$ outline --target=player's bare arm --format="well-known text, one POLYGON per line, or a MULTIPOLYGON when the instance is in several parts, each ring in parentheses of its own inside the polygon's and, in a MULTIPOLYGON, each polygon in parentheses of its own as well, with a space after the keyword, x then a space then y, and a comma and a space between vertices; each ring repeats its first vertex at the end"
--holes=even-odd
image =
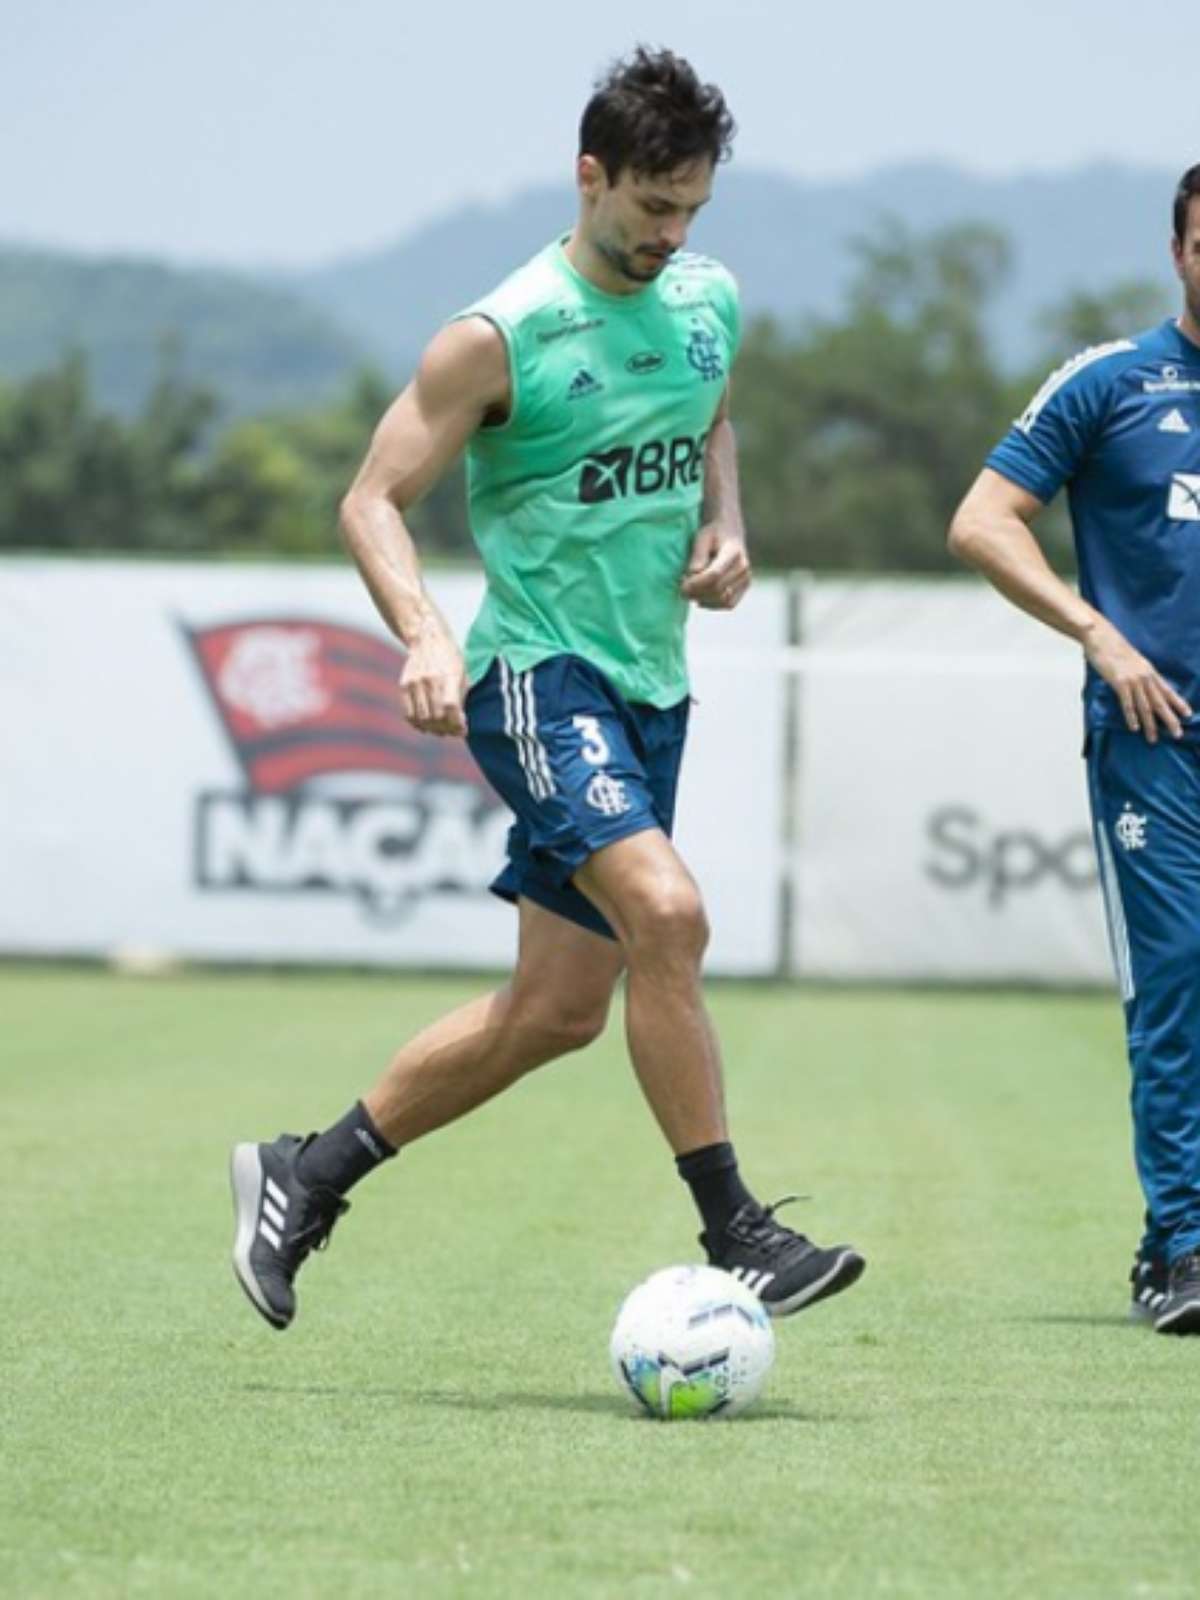
POLYGON ((460 647, 425 587, 415 545, 403 518, 443 475, 479 426, 505 416, 510 399, 507 357, 501 334, 483 318, 470 318, 444 328, 427 347, 415 377, 381 419, 360 471, 342 503, 340 523, 344 538, 384 621, 409 651, 399 685, 405 717, 423 733, 464 736, 466 676, 460 647))
POLYGON ((1053 572, 1030 526, 1044 505, 1037 497, 989 467, 984 469, 962 502, 951 523, 948 541, 951 553, 981 572, 1006 598, 1048 626, 1078 641, 1092 666, 1117 694, 1127 726, 1155 744, 1160 724, 1175 739, 1183 734, 1180 719, 1192 716, 1188 704, 1110 622, 1053 572))
POLYGON ((694 540, 681 593, 706 609, 734 609, 750 587, 752 572, 746 546, 746 535, 740 502, 736 439, 729 413, 729 391, 727 387, 706 442, 704 469, 704 521, 694 540))

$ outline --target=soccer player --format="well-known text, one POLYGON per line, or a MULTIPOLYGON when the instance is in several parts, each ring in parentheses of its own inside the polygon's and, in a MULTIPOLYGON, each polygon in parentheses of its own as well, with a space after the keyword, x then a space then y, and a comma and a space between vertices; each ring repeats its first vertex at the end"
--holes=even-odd
POLYGON ((625 973, 628 1047, 641 1087, 699 1210, 708 1260, 742 1278, 774 1316, 788 1315, 854 1283, 865 1263, 851 1247, 822 1248, 782 1224, 744 1185, 727 1131, 718 1043, 701 995, 700 969, 708 932, 700 891, 669 839, 689 709, 684 632, 689 605, 732 610, 752 580, 740 508, 727 379, 740 336, 736 286, 722 266, 681 249, 732 141, 733 123, 721 93, 673 53, 639 50, 601 83, 581 118, 576 225, 434 336, 411 383, 387 411, 342 508, 342 530, 381 616, 408 649, 399 689, 408 721, 431 736, 466 737, 475 759, 516 817, 495 892, 518 907, 518 961, 506 985, 446 1016, 403 1045, 376 1086, 323 1134, 237 1145, 231 1166, 236 1215, 234 1270, 255 1308, 277 1329, 295 1316, 294 1276, 311 1250, 325 1243, 352 1186, 395 1153, 602 1032, 616 981, 625 973), (488 585, 463 653, 426 591, 404 514, 466 449, 470 513, 488 585))
POLYGON ((1180 315, 1144 333, 1086 350, 1051 376, 992 454, 952 521, 949 546, 1015 604, 1082 645, 1087 664, 1084 696, 1089 794, 1109 930, 1124 1006, 1131 1073, 1135 1158, 1146 1204, 1145 1228, 1131 1275, 1133 1313, 1166 1334, 1200 1333, 1200 715, 1200 556, 1200 164, 1183 173, 1174 197, 1171 251, 1184 296, 1180 315), (1078 595, 1049 569, 1029 525, 1065 483, 1068 489, 1082 593, 1078 595))

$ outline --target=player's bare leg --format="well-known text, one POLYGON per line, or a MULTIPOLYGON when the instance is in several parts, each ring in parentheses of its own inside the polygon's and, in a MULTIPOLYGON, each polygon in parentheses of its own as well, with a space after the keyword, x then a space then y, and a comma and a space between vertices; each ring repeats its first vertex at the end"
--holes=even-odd
POLYGON ((372 1091, 324 1134, 304 1140, 285 1134, 271 1144, 239 1144, 233 1154, 232 1177, 237 1225, 233 1263, 239 1282, 260 1314, 277 1329, 287 1328, 295 1313, 294 1276, 311 1250, 323 1246, 338 1218, 348 1207, 344 1193, 401 1147, 465 1114, 540 1065, 585 1045, 602 1031, 623 958, 621 947, 523 899, 520 903, 519 955, 513 977, 506 986, 439 1019, 403 1047, 372 1091))
POLYGON ((676 1156, 727 1138, 719 1048, 701 991, 701 963, 708 940, 708 924, 699 890, 677 852, 662 832, 649 829, 599 850, 576 874, 573 882, 596 904, 619 935, 627 966, 626 1030, 632 1062, 649 1105, 676 1156))
POLYGON ((512 979, 502 988, 443 1017, 405 1044, 363 1103, 378 1130, 393 1147, 405 1145, 459 1117, 506 1088, 530 1070, 587 1045, 604 1030, 613 990, 624 961, 621 949, 610 940, 576 925, 524 898, 520 902, 519 958, 512 979))
POLYGON ((709 931, 699 890, 666 834, 651 828, 599 849, 574 876, 574 884, 591 898, 618 933, 627 964, 627 1035, 635 1072, 705 1221, 701 1242, 713 1264, 729 1270, 755 1292, 772 1315, 785 1316, 847 1287, 861 1275, 865 1260, 847 1245, 824 1248, 776 1222, 772 1207, 762 1207, 741 1181, 734 1149, 727 1137, 720 1052, 701 989, 701 966, 709 931))

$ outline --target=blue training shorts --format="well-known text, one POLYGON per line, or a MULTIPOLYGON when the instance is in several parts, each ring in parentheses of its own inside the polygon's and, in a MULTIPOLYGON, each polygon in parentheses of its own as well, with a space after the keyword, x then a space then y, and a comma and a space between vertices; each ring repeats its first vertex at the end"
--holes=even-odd
POLYGON ((467 694, 468 745, 483 774, 516 816, 508 837, 508 862, 491 886, 493 893, 514 904, 521 895, 591 931, 615 938, 611 925, 571 880, 577 869, 600 848, 653 827, 671 834, 690 700, 665 709, 625 700, 600 671, 579 657, 560 654, 518 674, 500 657, 467 694))

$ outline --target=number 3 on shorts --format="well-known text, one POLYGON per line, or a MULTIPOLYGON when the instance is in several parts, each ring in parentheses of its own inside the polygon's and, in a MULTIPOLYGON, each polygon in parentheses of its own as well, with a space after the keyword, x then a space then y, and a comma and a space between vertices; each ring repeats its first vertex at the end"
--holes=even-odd
POLYGON ((581 733, 581 752, 585 761, 594 766, 601 766, 610 760, 610 751, 602 732, 597 718, 585 715, 575 715, 572 720, 574 727, 581 733))

